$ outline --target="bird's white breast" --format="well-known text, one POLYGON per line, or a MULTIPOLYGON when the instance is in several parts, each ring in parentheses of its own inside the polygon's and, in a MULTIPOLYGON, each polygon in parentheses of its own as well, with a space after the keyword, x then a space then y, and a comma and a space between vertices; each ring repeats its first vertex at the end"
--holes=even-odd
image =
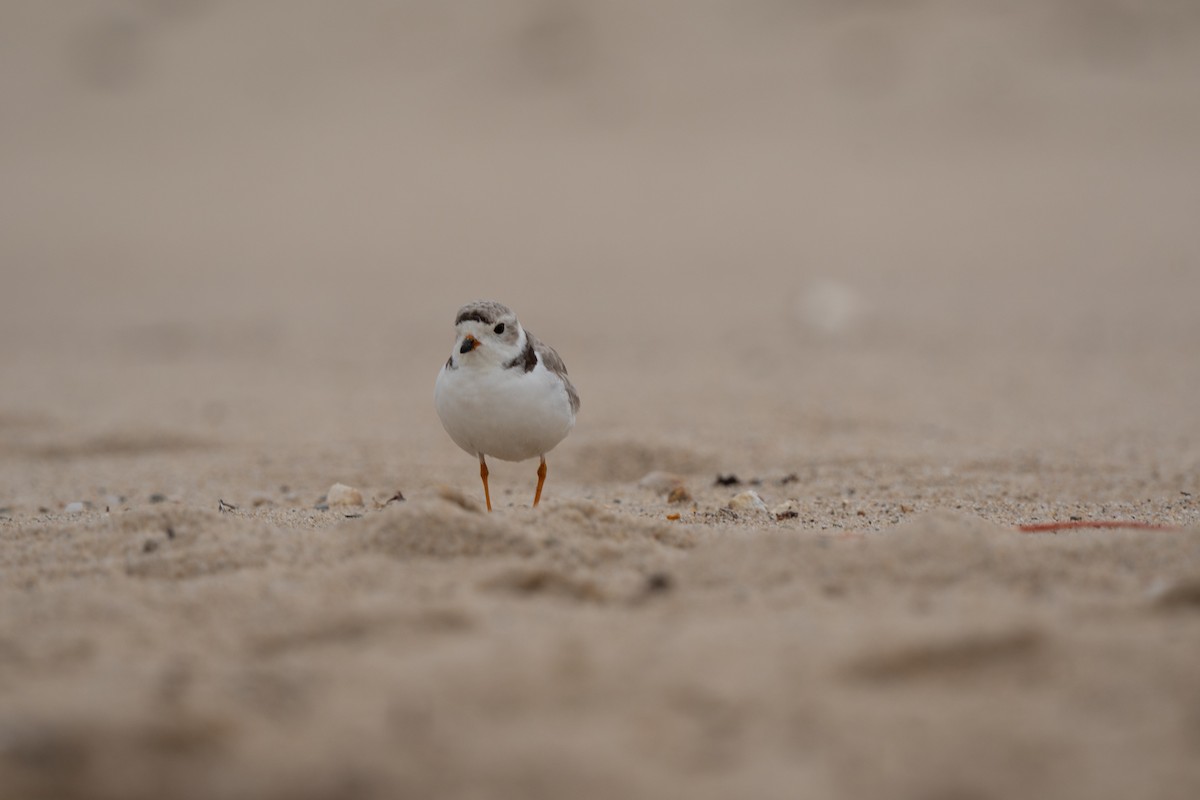
POLYGON ((508 461, 519 461, 546 454, 564 439, 574 425, 575 419, 563 382, 539 361, 535 368, 527 373, 522 368, 480 367, 464 363, 455 368, 444 366, 439 374, 435 388, 435 405, 444 427, 455 443, 472 455, 485 455, 508 461))

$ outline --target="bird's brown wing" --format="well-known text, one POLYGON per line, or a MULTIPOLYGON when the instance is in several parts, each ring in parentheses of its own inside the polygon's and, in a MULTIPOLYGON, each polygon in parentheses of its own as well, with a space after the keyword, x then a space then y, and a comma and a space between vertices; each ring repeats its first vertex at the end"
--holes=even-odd
POLYGON ((578 393, 569 379, 566 366, 561 357, 553 348, 539 339, 526 329, 525 334, 531 342, 537 355, 547 369, 562 379, 565 385, 572 411, 577 412, 580 405, 578 393))

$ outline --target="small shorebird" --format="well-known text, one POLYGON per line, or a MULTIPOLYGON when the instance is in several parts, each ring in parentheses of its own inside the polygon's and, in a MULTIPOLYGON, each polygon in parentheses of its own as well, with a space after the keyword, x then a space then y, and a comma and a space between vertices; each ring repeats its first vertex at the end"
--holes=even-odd
POLYGON ((453 351, 439 373, 435 387, 435 405, 444 428, 458 446, 478 458, 488 511, 492 511, 485 456, 516 462, 539 456, 538 481, 532 506, 539 503, 547 471, 545 457, 572 430, 580 402, 560 355, 522 327, 514 312, 496 301, 478 301, 461 307, 455 319, 456 338, 453 351))

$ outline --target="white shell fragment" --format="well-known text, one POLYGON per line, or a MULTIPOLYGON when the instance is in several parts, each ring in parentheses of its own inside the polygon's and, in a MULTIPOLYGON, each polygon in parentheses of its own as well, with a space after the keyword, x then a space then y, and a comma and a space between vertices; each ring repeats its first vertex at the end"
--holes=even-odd
POLYGON ((364 505, 363 497, 361 493, 358 489, 339 483, 335 483, 328 491, 326 497, 326 503, 331 507, 360 506, 364 505))
POLYGON ((738 494, 729 501, 729 508, 735 511, 740 511, 767 512, 768 508, 760 495, 755 490, 748 490, 738 494))
POLYGON ((65 506, 64 513, 73 514, 80 513, 86 510, 85 504, 81 502, 71 502, 65 506))

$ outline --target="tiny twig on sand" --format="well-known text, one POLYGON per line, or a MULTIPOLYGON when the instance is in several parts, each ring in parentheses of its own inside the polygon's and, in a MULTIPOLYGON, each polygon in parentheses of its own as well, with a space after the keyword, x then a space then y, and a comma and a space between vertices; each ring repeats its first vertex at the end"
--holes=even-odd
POLYGON ((1121 529, 1160 530, 1167 531, 1180 529, 1175 526, 1127 520, 1123 521, 1098 521, 1074 520, 1063 522, 1064 521, 1019 525, 1018 530, 1025 533, 1056 532, 1060 530, 1081 529, 1121 529))

